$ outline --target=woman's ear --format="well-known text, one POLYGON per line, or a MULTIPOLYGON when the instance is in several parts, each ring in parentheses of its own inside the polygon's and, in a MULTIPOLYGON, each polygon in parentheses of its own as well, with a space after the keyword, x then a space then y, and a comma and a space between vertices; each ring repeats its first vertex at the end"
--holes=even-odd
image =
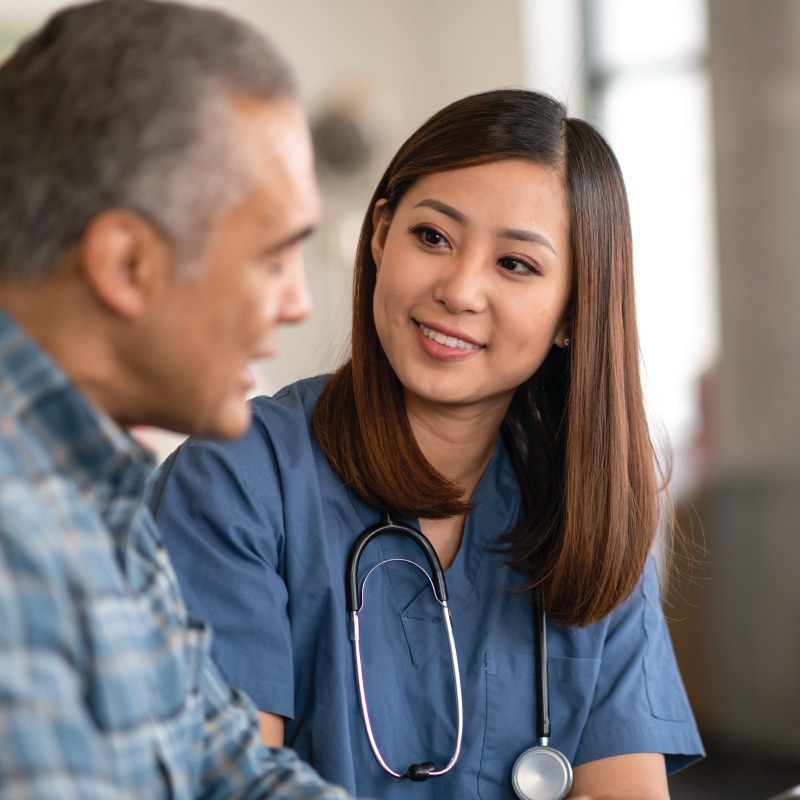
POLYGON ((568 347, 572 336, 572 316, 571 311, 567 309, 558 328, 554 337, 553 344, 558 347, 564 348, 568 347))
POLYGON ((149 222, 136 214, 125 210, 109 210, 92 219, 83 234, 78 251, 79 268, 96 297, 104 306, 120 316, 130 319, 136 318, 146 311, 152 298, 169 278, 173 265, 171 247, 149 222))
POLYGON ((376 266, 376 270, 379 272, 389 225, 389 218, 388 211, 386 207, 387 199, 381 199, 376 202, 372 212, 373 234, 371 241, 371 249, 374 262, 376 266))

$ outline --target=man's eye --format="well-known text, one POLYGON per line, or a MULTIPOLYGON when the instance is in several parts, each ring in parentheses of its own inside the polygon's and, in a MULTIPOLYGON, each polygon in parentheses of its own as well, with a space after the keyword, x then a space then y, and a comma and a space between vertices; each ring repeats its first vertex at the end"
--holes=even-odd
POLYGON ((256 266, 260 269, 272 275, 279 275, 283 270, 283 260, 279 258, 273 253, 265 254, 255 259, 254 264, 256 266))

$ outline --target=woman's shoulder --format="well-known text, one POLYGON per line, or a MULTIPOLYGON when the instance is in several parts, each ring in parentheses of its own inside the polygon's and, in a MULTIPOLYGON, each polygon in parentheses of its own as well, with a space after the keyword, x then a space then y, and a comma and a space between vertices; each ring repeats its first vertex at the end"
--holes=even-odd
POLYGON ((225 498, 224 507, 231 507, 230 499, 248 497, 253 502, 273 507, 284 483, 290 482, 295 486, 305 486, 319 470, 321 458, 311 427, 311 417, 318 397, 328 378, 324 375, 299 381, 284 388, 271 396, 259 396, 251 400, 252 423, 242 436, 232 439, 190 437, 165 460, 150 482, 150 506, 155 509, 162 504, 165 493, 185 483, 187 496, 219 494, 225 498))
POLYGON ((604 617, 584 627, 568 626, 553 626, 555 630, 568 641, 571 649, 583 647, 604 649, 603 643, 612 638, 615 647, 622 650, 635 649, 644 646, 645 641, 664 620, 661 602, 661 582, 656 555, 652 553, 647 559, 639 580, 632 592, 604 617))
POLYGON ((283 388, 271 396, 263 395, 251 399, 252 422, 248 431, 235 448, 246 458, 252 458, 254 452, 268 450, 277 467, 282 471, 299 467, 314 468, 320 457, 320 451, 312 427, 312 416, 320 394, 329 378, 326 374, 298 381, 283 388))
POLYGON ((663 638, 668 641, 669 637, 662 605, 662 578, 659 565, 659 553, 653 552, 648 556, 638 582, 632 592, 604 618, 594 625, 604 631, 604 639, 616 641, 615 647, 623 651, 629 648, 635 649, 652 645, 656 639, 663 638))
POLYGON ((266 431, 270 433, 270 438, 281 435, 288 424, 293 430, 292 435, 296 435, 295 427, 310 426, 311 418, 322 390, 329 379, 330 375, 317 375, 312 378, 304 378, 280 389, 273 394, 262 394, 250 399, 250 404, 253 414, 253 421, 246 436, 261 435, 266 431))
POLYGON ((250 402, 253 414, 253 428, 262 425, 268 425, 274 421, 297 424, 304 421, 309 424, 319 396, 330 376, 325 374, 299 380, 283 388, 271 395, 262 395, 252 398, 250 402))
POLYGON ((162 476, 173 472, 202 470, 206 474, 217 474, 223 469, 236 473, 245 483, 251 476, 261 484, 268 463, 280 463, 282 454, 294 454, 293 461, 302 454, 304 460, 311 456, 315 449, 311 423, 311 418, 318 397, 328 378, 327 374, 295 382, 270 396, 264 395, 251 399, 252 421, 246 432, 242 436, 232 439, 199 438, 191 437, 176 449, 166 460, 159 471, 162 476))

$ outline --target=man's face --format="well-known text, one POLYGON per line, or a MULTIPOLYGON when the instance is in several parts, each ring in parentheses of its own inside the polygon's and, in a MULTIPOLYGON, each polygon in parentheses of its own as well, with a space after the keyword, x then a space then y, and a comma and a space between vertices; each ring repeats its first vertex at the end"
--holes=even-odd
POLYGON ((197 435, 232 437, 244 433, 251 417, 246 397, 256 384, 251 362, 277 353, 276 325, 303 320, 312 309, 301 254, 301 240, 317 225, 319 210, 319 197, 314 173, 311 141, 306 120, 294 101, 266 102, 238 98, 232 104, 235 121, 235 153, 248 167, 250 182, 242 199, 220 217, 210 232, 200 274, 189 277, 175 275, 174 266, 158 309, 154 346, 159 352, 146 354, 158 363, 152 390, 160 393, 157 401, 160 426, 197 435))

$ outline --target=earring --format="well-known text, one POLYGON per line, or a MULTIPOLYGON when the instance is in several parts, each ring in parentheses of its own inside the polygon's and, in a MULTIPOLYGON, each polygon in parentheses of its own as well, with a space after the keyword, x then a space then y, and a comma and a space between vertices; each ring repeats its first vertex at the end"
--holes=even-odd
POLYGON ((566 337, 568 338, 565 338, 563 344, 565 348, 568 348, 570 344, 570 338, 566 337))

